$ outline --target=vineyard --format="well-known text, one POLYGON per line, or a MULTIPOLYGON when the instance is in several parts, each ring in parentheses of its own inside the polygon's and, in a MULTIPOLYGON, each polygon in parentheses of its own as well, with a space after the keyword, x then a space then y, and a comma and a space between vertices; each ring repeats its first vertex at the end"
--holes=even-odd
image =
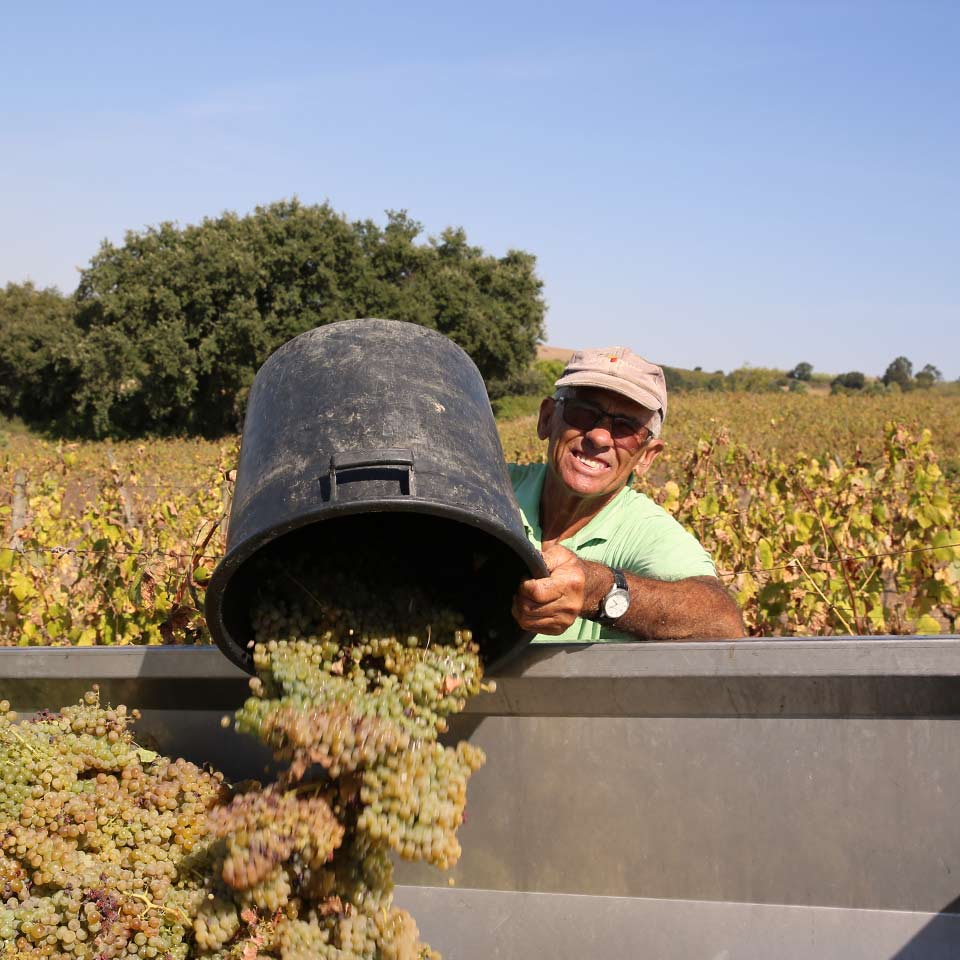
MULTIPOLYGON (((960 398, 914 392, 900 396, 854 397, 743 394, 680 395, 672 399, 665 435, 667 451, 640 487, 701 539, 741 606, 751 635, 906 634, 957 631, 960 591, 960 398)), ((200 643, 209 641, 201 615, 204 586, 224 548, 238 442, 158 440, 109 444, 54 442, 19 433, 0 433, 0 645, 70 645, 200 643)), ((500 424, 506 458, 524 463, 543 456, 531 417, 500 424)))

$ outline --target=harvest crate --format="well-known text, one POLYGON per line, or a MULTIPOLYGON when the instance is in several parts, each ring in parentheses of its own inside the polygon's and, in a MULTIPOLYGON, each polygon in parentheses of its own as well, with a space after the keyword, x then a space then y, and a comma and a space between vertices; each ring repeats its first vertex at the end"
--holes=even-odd
MULTIPOLYGON (((425 938, 449 959, 613 957, 724 960, 877 960, 955 960, 960 954, 960 652, 960 637, 903 637, 534 647, 499 678, 496 694, 480 695, 451 726, 450 738, 468 737, 488 751, 487 765, 471 779, 461 861, 449 876, 423 866, 401 865, 397 901, 412 911, 425 938)), ((165 752, 213 764, 232 777, 256 776, 269 760, 258 744, 219 727, 220 717, 242 702, 247 678, 214 648, 0 649, 0 694, 21 711, 61 706, 99 681, 103 698, 143 709, 138 731, 165 752)))

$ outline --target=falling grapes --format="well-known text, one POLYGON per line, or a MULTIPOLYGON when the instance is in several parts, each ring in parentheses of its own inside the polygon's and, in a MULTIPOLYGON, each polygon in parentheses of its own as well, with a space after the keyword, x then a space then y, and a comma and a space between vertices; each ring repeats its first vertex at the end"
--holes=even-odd
POLYGON ((231 721, 238 731, 261 738, 284 766, 274 782, 227 785, 222 775, 138 748, 129 726, 137 713, 103 705, 94 689, 78 705, 18 723, 7 703, 0 703, 0 939, 10 956, 59 960, 131 958, 234 960, 423 960, 439 956, 421 941, 413 917, 392 905, 392 854, 448 869, 460 858, 457 829, 463 820, 468 778, 484 761, 482 750, 466 742, 447 747, 438 741, 450 717, 481 689, 482 667, 477 645, 460 617, 412 582, 372 590, 347 573, 355 564, 322 571, 305 558, 262 567, 259 601, 254 605, 252 694, 231 721))

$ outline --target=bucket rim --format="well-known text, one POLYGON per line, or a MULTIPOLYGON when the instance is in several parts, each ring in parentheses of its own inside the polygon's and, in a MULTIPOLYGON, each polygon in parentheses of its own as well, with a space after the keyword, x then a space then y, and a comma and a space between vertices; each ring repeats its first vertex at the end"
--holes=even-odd
MULTIPOLYGON (((328 503, 280 524, 268 527, 249 535, 226 553, 216 566, 207 584, 204 601, 204 617, 215 644, 230 660, 250 674, 254 673, 252 655, 234 639, 224 627, 222 613, 225 594, 234 574, 248 561, 266 546, 286 535, 333 518, 375 513, 401 513, 424 514, 456 522, 482 531, 511 549, 523 562, 533 578, 547 577, 548 570, 540 552, 525 538, 521 544, 518 537, 510 537, 503 527, 442 501, 426 498, 413 500, 406 497, 353 502, 333 505, 328 503)), ((504 653, 483 667, 488 671, 504 665, 526 646, 533 634, 527 631, 504 653)))

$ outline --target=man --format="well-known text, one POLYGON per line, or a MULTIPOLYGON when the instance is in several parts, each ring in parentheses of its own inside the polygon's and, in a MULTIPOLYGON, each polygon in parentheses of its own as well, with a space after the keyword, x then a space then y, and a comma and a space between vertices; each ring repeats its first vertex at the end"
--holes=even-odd
POLYGON ((575 352, 556 385, 557 392, 540 404, 538 438, 548 441, 546 464, 510 465, 511 478, 530 541, 541 549, 549 576, 523 582, 514 598, 513 615, 521 627, 539 634, 534 641, 661 640, 701 640, 743 637, 743 622, 735 602, 717 578, 714 563, 698 541, 652 500, 630 488, 631 477, 644 475, 664 448, 659 435, 668 408, 664 371, 624 346, 575 352))

